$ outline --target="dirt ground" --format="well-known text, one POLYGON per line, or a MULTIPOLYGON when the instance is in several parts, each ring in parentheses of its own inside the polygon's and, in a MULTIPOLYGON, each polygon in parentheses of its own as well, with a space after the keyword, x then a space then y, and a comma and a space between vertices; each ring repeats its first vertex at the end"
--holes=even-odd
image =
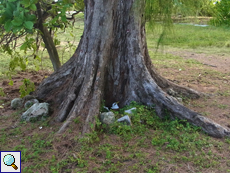
POLYGON ((19 98, 20 97, 19 88, 23 83, 22 80, 26 78, 29 79, 34 82, 36 88, 39 85, 43 79, 51 74, 50 72, 42 71, 37 72, 35 71, 30 71, 26 72, 19 72, 16 76, 12 76, 12 79, 14 83, 13 86, 10 86, 9 84, 9 80, 7 79, 0 80, 0 88, 3 88, 3 90, 6 95, 5 97, 0 96, 0 115, 6 115, 6 116, 11 114, 16 110, 11 109, 10 104, 11 100, 15 98, 19 98))
MULTIPOLYGON (((168 53, 182 57, 186 59, 194 59, 202 63, 202 68, 193 66, 187 68, 181 71, 169 68, 160 68, 159 70, 162 75, 168 79, 180 85, 186 86, 205 93, 210 94, 210 97, 203 97, 197 100, 193 100, 183 99, 185 105, 191 109, 200 113, 203 115, 208 117, 227 128, 230 127, 230 67, 230 57, 224 54, 220 55, 209 55, 180 50, 181 51, 171 51, 166 53, 168 53)), ((0 88, 3 88, 6 94, 5 98, 0 96, 1 103, 0 101, 0 115, 9 115, 15 111, 10 108, 10 102, 13 98, 20 97, 19 91, 19 87, 22 83, 22 79, 27 78, 34 82, 36 87, 39 85, 39 84, 45 77, 50 75, 50 72, 42 71, 37 72, 34 71, 30 72, 19 72, 16 76, 12 77, 14 84, 13 86, 8 85, 9 81, 7 79, 0 81, 0 88)))
POLYGON ((230 55, 221 54, 217 55, 209 55, 202 53, 196 53, 185 50, 179 50, 173 51, 175 50, 165 52, 188 59, 192 59, 196 60, 201 63, 202 63, 202 67, 189 67, 181 71, 161 68, 159 70, 162 75, 168 79, 177 83, 177 84, 192 88, 199 91, 210 95, 210 97, 203 97, 199 99, 195 100, 185 100, 184 105, 197 112, 212 119, 218 123, 226 127, 226 128, 230 128, 230 55))
POLYGON ((223 53, 224 54, 214 55, 207 55, 203 53, 196 53, 187 51, 183 51, 179 50, 181 51, 168 51, 168 53, 182 57, 186 59, 194 59, 200 62, 204 65, 208 66, 217 71, 219 71, 223 73, 227 73, 229 77, 230 75, 230 56, 223 53))

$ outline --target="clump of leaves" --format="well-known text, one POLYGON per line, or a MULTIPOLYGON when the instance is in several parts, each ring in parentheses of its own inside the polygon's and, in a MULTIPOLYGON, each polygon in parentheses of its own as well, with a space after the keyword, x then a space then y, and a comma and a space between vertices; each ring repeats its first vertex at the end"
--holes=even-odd
POLYGON ((18 88, 20 88, 19 93, 20 91, 20 96, 21 98, 29 94, 29 93, 34 91, 35 90, 35 86, 33 82, 28 79, 25 78, 23 81, 23 84, 18 88))
POLYGON ((230 7, 230 1, 228 0, 220 0, 222 1, 217 1, 214 9, 215 11, 214 18, 210 20, 210 24, 214 25, 215 26, 225 25, 230 26, 230 9, 229 11, 230 7))

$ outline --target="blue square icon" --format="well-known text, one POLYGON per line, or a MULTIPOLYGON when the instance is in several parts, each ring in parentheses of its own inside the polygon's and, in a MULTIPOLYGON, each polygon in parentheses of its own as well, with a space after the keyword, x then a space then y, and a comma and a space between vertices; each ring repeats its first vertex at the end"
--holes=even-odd
POLYGON ((21 173, 21 151, 0 151, 1 160, 0 161, 0 173, 21 173))

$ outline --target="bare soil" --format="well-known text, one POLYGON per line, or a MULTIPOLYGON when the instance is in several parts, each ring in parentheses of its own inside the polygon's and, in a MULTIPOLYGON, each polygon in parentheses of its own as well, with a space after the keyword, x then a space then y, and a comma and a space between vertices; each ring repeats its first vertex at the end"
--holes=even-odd
POLYGON ((0 96, 0 105, 2 106, 0 109, 0 116, 2 115, 6 115, 6 116, 11 114, 16 111, 12 109, 11 110, 10 104, 11 100, 15 98, 19 98, 20 97, 19 88, 23 83, 22 80, 26 78, 32 80, 30 81, 34 82, 36 88, 39 85, 43 79, 51 74, 50 72, 42 71, 37 72, 35 71, 29 71, 25 72, 18 72, 17 75, 11 77, 14 83, 13 86, 8 85, 10 81, 11 80, 7 79, 0 80, 0 88, 3 88, 3 90, 6 95, 5 97, 0 96))
POLYGON ((204 65, 211 67, 212 67, 212 70, 215 70, 223 73, 227 73, 230 77, 230 55, 227 55, 223 53, 221 54, 212 55, 208 55, 204 53, 196 53, 185 50, 182 50, 178 51, 168 51, 168 53, 182 57, 186 59, 194 59, 200 62, 204 65))
POLYGON ((183 99, 185 105, 191 109, 204 115, 212 119, 218 123, 228 128, 230 127, 230 55, 221 54, 217 55, 209 55, 202 53, 196 53, 185 50, 167 51, 167 53, 182 57, 186 59, 194 59, 198 61, 203 64, 200 66, 196 66, 192 65, 190 68, 189 66, 182 70, 170 68, 158 68, 159 72, 165 77, 170 80, 177 83, 177 84, 192 88, 199 91, 204 93, 209 94, 209 97, 203 97, 196 100, 189 100, 183 99))

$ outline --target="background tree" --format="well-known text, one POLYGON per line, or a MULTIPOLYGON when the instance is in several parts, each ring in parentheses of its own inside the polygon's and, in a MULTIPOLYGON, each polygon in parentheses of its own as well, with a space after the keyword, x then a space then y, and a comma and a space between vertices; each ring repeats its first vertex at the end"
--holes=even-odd
MULTIPOLYGON (((163 117, 167 114, 172 118, 186 119, 189 122, 200 127, 210 135, 218 137, 229 136, 230 132, 226 129, 207 118, 197 113, 190 110, 182 105, 175 99, 166 93, 167 89, 172 89, 182 95, 194 98, 200 97, 201 94, 193 90, 179 86, 167 80, 158 74, 151 62, 148 52, 145 35, 145 21, 156 15, 163 17, 164 21, 171 21, 170 15, 172 11, 174 1, 168 0, 148 0, 144 1, 140 0, 121 1, 113 0, 85 0, 85 27, 83 36, 74 54, 68 62, 62 66, 59 70, 43 81, 37 90, 36 95, 40 100, 44 100, 50 103, 54 109, 53 115, 57 121, 61 122, 65 121, 58 132, 63 132, 70 123, 78 116, 82 123, 80 127, 75 127, 81 129, 84 134, 95 128, 95 118, 99 113, 101 101, 105 99, 105 104, 110 107, 113 102, 119 101, 121 107, 135 101, 146 105, 154 107, 158 116, 163 117)), ((188 1, 180 1, 184 3, 188 1)))
POLYGON ((35 58, 40 44, 40 39, 41 37, 49 54, 50 59, 53 65, 55 71, 60 68, 61 64, 59 58, 58 52, 55 45, 55 41, 53 37, 53 32, 57 31, 57 27, 63 29, 63 30, 67 27, 71 26, 71 24, 68 20, 74 19, 74 16, 83 10, 82 0, 74 1, 65 0, 61 1, 51 1, 45 0, 41 1, 35 0, 2 0, 0 6, 0 26, 2 29, 0 36, 1 37, 0 44, 3 51, 6 52, 13 57, 10 69, 14 69, 18 65, 24 70, 26 66, 25 62, 18 52, 14 49, 18 46, 17 43, 18 38, 25 37, 25 42, 21 45, 20 49, 25 51, 25 53, 27 49, 33 50, 32 54, 35 58), (66 14, 68 10, 74 9, 75 7, 78 11, 66 14))
POLYGON ((222 0, 220 1, 216 1, 215 5, 214 6, 214 19, 211 20, 210 23, 215 26, 222 26, 220 25, 230 26, 230 1, 226 0, 222 0))

